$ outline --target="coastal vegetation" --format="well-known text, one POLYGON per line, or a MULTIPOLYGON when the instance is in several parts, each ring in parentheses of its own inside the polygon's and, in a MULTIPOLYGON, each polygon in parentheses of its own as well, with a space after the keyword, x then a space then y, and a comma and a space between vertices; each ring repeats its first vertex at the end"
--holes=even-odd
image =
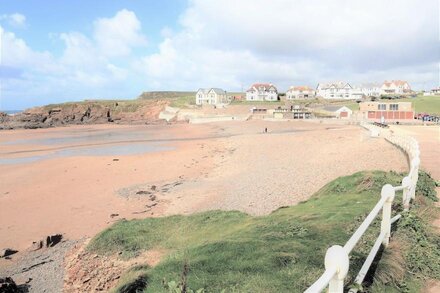
MULTIPOLYGON (((301 292, 316 280, 324 270, 323 257, 328 247, 336 244, 343 245, 379 199, 381 187, 388 182, 398 186, 403 175, 394 172, 368 171, 339 178, 327 184, 308 200, 295 206, 281 208, 266 216, 253 217, 239 211, 210 211, 186 216, 182 215, 129 221, 122 220, 97 235, 90 243, 87 250, 102 255, 116 254, 125 259, 134 257, 149 249, 161 249, 169 252, 155 267, 137 266, 125 273, 114 292, 123 292, 135 286, 149 292, 301 292)), ((370 272, 366 285, 371 292, 412 292, 421 287, 425 278, 440 279, 440 266, 437 261, 440 256, 440 236, 428 224, 439 211, 432 205, 435 183, 428 174, 421 172, 416 200, 410 212, 405 213, 394 229, 392 244, 395 248, 385 250, 379 263, 374 266, 374 274, 370 272)), ((347 286, 351 284, 379 231, 380 221, 379 217, 351 254, 350 269, 347 286)), ((398 193, 393 208, 395 213, 402 210, 398 193)))

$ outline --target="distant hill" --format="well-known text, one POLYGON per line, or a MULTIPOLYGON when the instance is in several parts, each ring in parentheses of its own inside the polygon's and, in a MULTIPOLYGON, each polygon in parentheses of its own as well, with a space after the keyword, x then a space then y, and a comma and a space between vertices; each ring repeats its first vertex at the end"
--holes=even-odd
POLYGON ((182 97, 195 95, 196 92, 176 91, 153 91, 149 92, 144 92, 137 98, 142 99, 160 99, 158 100, 165 99, 170 99, 182 97))

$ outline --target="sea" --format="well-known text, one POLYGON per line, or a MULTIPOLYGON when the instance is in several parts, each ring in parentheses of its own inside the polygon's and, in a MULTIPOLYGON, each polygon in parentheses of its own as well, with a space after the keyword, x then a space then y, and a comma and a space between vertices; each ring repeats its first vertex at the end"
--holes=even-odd
POLYGON ((3 112, 10 115, 11 115, 17 114, 23 111, 21 110, 0 110, 0 112, 3 112))

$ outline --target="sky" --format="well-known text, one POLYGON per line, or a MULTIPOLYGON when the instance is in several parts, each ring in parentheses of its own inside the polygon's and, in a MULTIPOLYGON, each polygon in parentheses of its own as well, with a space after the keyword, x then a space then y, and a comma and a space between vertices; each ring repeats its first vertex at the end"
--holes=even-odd
POLYGON ((253 82, 272 82, 283 92, 291 85, 308 85, 314 87, 319 83, 343 80, 353 85, 399 79, 407 80, 415 90, 429 89, 439 86, 440 61, 439 0, 223 0, 178 0, 74 1, 0 0, 0 110, 19 110, 44 104, 89 99, 132 99, 144 91, 167 90, 195 91, 204 87, 219 87, 229 91, 246 90, 253 82))

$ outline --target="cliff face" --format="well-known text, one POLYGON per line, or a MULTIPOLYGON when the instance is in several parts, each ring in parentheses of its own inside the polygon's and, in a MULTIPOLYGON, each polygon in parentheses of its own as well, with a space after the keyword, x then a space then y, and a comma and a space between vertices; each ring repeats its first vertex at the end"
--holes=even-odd
POLYGON ((169 101, 157 100, 139 100, 130 101, 97 101, 70 103, 31 108, 21 113, 12 116, 4 113, 0 113, 0 129, 6 129, 27 128, 27 129, 51 127, 72 124, 95 124, 110 123, 133 124, 148 124, 163 123, 158 119, 159 114, 169 103, 169 101))

